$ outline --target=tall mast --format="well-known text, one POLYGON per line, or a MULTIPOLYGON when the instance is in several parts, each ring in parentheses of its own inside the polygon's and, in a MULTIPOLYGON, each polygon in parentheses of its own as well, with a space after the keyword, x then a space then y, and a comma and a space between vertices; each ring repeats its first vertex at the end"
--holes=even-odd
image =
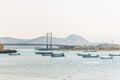
POLYGON ((47 35, 47 41, 46 39, 47 43, 46 47, 48 50, 48 32, 47 35))
POLYGON ((50 49, 52 49, 52 32, 50 33, 51 35, 51 40, 50 45, 50 49))

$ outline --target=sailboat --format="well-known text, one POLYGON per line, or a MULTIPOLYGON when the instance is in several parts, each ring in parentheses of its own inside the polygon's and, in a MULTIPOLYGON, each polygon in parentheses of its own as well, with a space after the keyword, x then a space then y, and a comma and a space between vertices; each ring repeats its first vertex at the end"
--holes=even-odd
POLYGON ((48 37, 49 34, 47 32, 47 41, 46 39, 47 43, 46 48, 34 48, 39 51, 35 52, 37 54, 41 54, 43 56, 51 56, 53 52, 51 51, 52 49, 52 33, 50 33, 51 35, 51 40, 50 49, 48 45, 48 41, 49 35, 48 37))

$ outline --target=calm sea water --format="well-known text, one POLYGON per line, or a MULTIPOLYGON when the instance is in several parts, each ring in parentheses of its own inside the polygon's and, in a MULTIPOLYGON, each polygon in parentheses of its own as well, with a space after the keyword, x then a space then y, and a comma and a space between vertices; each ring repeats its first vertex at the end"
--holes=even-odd
MULTIPOLYGON (((120 56, 112 58, 114 59, 103 60, 99 58, 91 59, 93 58, 88 59, 77 56, 77 53, 82 53, 80 52, 63 52, 65 53, 65 57, 62 57, 52 58, 49 56, 44 56, 38 55, 34 53, 36 51, 33 49, 18 49, 18 52, 22 54, 19 56, 10 56, 6 54, 0 54, 0 80, 42 80, 45 78, 48 80, 52 80, 56 79, 61 80, 120 80, 120 56)), ((101 52, 93 52, 92 55, 94 55, 98 54, 102 56, 108 56, 109 53, 105 52, 99 53, 101 52)))

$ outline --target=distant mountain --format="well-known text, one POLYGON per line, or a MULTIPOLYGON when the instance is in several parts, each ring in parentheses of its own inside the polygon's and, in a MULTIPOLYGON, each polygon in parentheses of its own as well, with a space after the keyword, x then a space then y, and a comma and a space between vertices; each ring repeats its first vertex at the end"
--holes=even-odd
MULTIPOLYGON (((52 40, 53 44, 67 45, 88 45, 91 43, 89 41, 78 35, 73 34, 65 38, 53 38, 53 42, 52 40)), ((44 36, 42 37, 40 37, 32 39, 27 39, 29 40, 25 39, 19 39, 7 37, 1 37, 0 39, 0 43, 7 44, 7 43, 12 44, 46 44, 46 37, 44 36)), ((50 39, 49 40, 50 42, 50 39)))
POLYGON ((8 43, 9 44, 14 44, 21 43, 25 43, 29 40, 22 39, 18 39, 9 37, 0 37, 0 43, 4 44, 8 43))

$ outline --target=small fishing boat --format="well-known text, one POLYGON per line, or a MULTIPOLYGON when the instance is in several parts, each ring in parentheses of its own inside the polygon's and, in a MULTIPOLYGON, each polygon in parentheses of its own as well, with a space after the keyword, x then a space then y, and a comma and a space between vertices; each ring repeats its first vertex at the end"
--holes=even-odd
POLYGON ((105 57, 101 57, 101 59, 113 59, 113 57, 111 56, 107 56, 105 57))
POLYGON ((20 53, 10 53, 7 55, 20 55, 20 53))
POLYGON ((93 56, 91 55, 84 55, 81 57, 86 58, 97 58, 101 56, 98 55, 93 56))
POLYGON ((90 54, 76 54, 79 56, 90 56, 90 54))
POLYGON ((120 56, 120 54, 109 54, 109 56, 120 56))
POLYGON ((55 53, 50 56, 52 57, 64 57, 65 56, 64 53, 55 53))

